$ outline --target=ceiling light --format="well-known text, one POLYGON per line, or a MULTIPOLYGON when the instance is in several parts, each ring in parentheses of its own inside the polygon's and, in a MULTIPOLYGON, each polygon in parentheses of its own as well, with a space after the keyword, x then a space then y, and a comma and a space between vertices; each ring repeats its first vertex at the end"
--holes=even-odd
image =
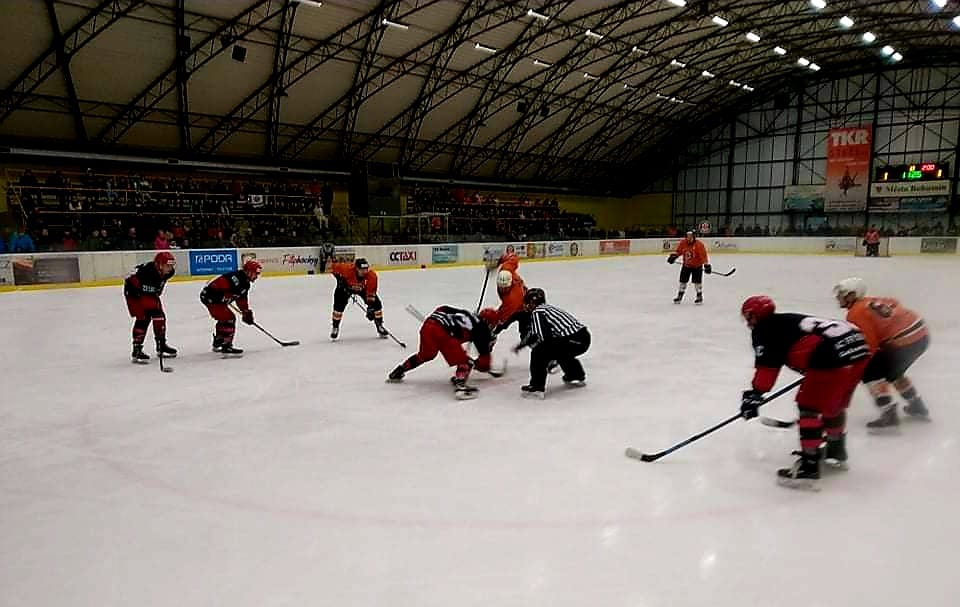
POLYGON ((597 80, 600 78, 587 72, 583 72, 583 78, 589 80, 597 80))
POLYGON ((933 4, 934 4, 939 8, 943 8, 947 5, 948 1, 949 0, 933 0, 933 4))
POLYGON ((743 85, 742 88, 747 91, 749 92, 753 92, 755 89, 752 87, 747 85, 743 85))
POLYGON ((811 0, 810 3, 812 7, 818 10, 824 9, 826 7, 826 3, 825 0, 811 0))
POLYGON ((805 67, 809 66, 811 62, 807 59, 803 57, 800 57, 797 61, 798 64, 804 67, 805 67))
POLYGON ((733 80, 730 80, 729 83, 730 86, 738 87, 738 89, 741 85, 741 84, 733 80))
POLYGON ((854 20, 848 16, 845 15, 839 19, 839 23, 842 27, 847 28, 851 28, 854 24, 854 20))
POLYGON ((881 54, 884 56, 888 56, 892 55, 895 51, 895 50, 892 46, 886 45, 888 46, 884 46, 881 50, 881 54))
POLYGON ((871 32, 868 31, 863 33, 862 38, 863 41, 868 44, 873 43, 876 39, 876 35, 871 32))
POLYGON ((532 9, 528 9, 527 14, 528 17, 532 17, 544 21, 548 21, 549 17, 547 15, 539 13, 532 9))
POLYGON ((903 55, 899 52, 895 52, 891 57, 892 61, 898 62, 902 60, 903 59, 903 55))
POLYGON ((721 27, 725 27, 727 26, 729 22, 725 19, 719 16, 713 16, 711 20, 713 23, 721 27))
POLYGON ((953 20, 953 24, 958 27, 960 27, 960 16, 956 16, 953 20))
POLYGON ((644 54, 648 54, 646 53, 650 52, 637 46, 633 46, 632 48, 632 52, 638 52, 644 54))
POLYGON ((748 41, 753 42, 755 43, 760 41, 760 39, 761 39, 759 35, 753 32, 748 32, 745 36, 748 41))
POLYGON ((403 30, 408 30, 409 26, 405 24, 400 23, 391 21, 386 18, 382 19, 382 24, 386 26, 395 28, 403 30))
POLYGON ((674 59, 674 60, 671 61, 670 65, 675 67, 684 68, 686 67, 686 63, 681 62, 674 59))
POLYGON ((585 36, 593 38, 598 40, 603 38, 604 36, 593 31, 589 29, 585 32, 585 36))
POLYGON ((312 6, 318 8, 322 7, 322 2, 315 0, 293 0, 294 2, 305 5, 312 6))
POLYGON ((492 54, 497 52, 496 49, 485 45, 481 45, 479 42, 475 44, 475 49, 484 52, 492 54))
POLYGON ((542 61, 538 59, 533 59, 533 64, 540 67, 551 67, 552 64, 545 62, 542 61))
POLYGON ((815 72, 820 71, 821 67, 819 65, 815 63, 811 63, 809 67, 809 69, 815 72))
POLYGON ((624 89, 629 90, 636 90, 636 87, 631 85, 627 83, 624 83, 623 86, 624 89))
POLYGON ((707 70, 703 70, 701 73, 702 76, 708 78, 714 78, 715 76, 716 75, 707 70))
POLYGON ((775 53, 782 56, 787 54, 787 50, 782 47, 778 46, 773 49, 775 53))
POLYGON ((684 7, 686 4, 686 0, 669 0, 667 1, 674 5, 680 7, 684 7))

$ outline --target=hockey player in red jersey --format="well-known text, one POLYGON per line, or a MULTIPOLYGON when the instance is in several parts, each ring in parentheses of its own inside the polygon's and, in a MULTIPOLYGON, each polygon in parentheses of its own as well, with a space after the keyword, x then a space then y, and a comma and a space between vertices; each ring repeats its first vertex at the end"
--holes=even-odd
POLYGON ((668 263, 673 264, 678 258, 682 258, 682 266, 679 279, 679 288, 678 293, 673 302, 678 305, 683 299, 687 286, 688 281, 692 278, 696 293, 695 304, 703 303, 702 290, 702 278, 704 272, 708 274, 713 273, 706 249, 702 242, 696 238, 695 232, 688 230, 684 240, 680 241, 675 251, 668 256, 668 263))
POLYGON ((253 258, 245 262, 241 270, 223 274, 206 285, 201 291, 200 300, 207 308, 211 316, 216 322, 212 348, 214 352, 219 352, 226 356, 239 356, 244 350, 233 347, 233 343, 236 327, 236 318, 229 304, 234 303, 241 313, 243 322, 249 325, 254 323, 254 314, 249 305, 248 294, 253 282, 257 280, 262 270, 261 264, 253 258))
POLYGON ((343 313, 352 296, 357 295, 363 297, 366 307, 366 318, 374 323, 379 337, 386 338, 390 335, 383 325, 382 303, 378 295, 378 275, 370 266, 365 258, 357 258, 353 263, 345 262, 332 264, 331 272, 337 283, 334 293, 334 300, 332 318, 332 327, 330 336, 332 340, 338 340, 343 313))
POLYGON ((175 257, 169 252, 163 251, 156 254, 153 261, 138 265, 135 269, 124 281, 124 294, 129 313, 135 320, 132 332, 133 349, 131 362, 144 364, 151 358, 143 352, 143 344, 149 327, 152 320, 158 356, 171 358, 177 356, 177 350, 166 343, 166 320, 161 300, 161 296, 166 283, 175 273, 175 257))
POLYGON ((409 357, 389 374, 388 382, 401 382, 406 373, 441 354, 449 366, 455 367, 455 374, 451 381, 455 389, 455 396, 461 400, 476 398, 477 388, 466 383, 472 367, 482 372, 491 372, 491 351, 493 339, 491 330, 497 325, 497 312, 489 308, 481 310, 479 314, 449 306, 439 306, 426 318, 421 326, 419 351, 409 357), (469 342, 474 345, 478 353, 476 360, 471 362, 462 345, 469 342))
POLYGON ((863 335, 858 328, 844 321, 823 319, 800 314, 776 313, 773 300, 763 295, 747 298, 740 309, 752 333, 752 342, 755 355, 755 371, 751 388, 743 393, 741 413, 746 420, 756 417, 765 393, 772 388, 782 367, 786 366, 804 376, 796 400, 799 411, 800 456, 793 467, 778 470, 778 481, 787 486, 808 486, 820 477, 821 446, 826 437, 826 460, 842 466, 846 463, 845 434, 846 410, 869 357, 869 349, 863 335))

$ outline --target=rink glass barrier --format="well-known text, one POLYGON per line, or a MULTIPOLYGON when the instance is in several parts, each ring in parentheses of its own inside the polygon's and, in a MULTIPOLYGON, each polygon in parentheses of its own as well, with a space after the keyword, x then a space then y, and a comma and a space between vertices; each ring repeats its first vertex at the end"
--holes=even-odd
MULTIPOLYGON (((489 259, 498 257, 510 246, 520 258, 530 261, 665 254, 676 248, 679 238, 630 239, 478 243, 459 243, 408 245, 372 245, 338 246, 330 263, 364 257, 378 270, 438 268, 480 264, 489 259)), ((72 252, 0 255, 0 291, 23 289, 105 285, 116 284, 137 265, 153 259, 155 251, 72 252)), ((177 262, 177 281, 204 278, 238 267, 247 259, 255 259, 262 264, 264 275, 303 275, 321 273, 322 249, 317 247, 291 247, 172 250, 177 262)), ((853 255, 859 237, 704 237, 702 239, 711 254, 768 254, 853 255)), ((892 237, 890 241, 890 255, 958 255, 958 239, 954 237, 892 237)))

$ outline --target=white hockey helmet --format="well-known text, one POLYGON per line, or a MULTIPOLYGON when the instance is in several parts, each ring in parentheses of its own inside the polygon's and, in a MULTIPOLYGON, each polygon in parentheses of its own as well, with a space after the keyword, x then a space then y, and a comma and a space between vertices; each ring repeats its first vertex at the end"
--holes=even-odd
POLYGON ((506 270, 501 270, 497 276, 497 289, 507 289, 511 287, 513 283, 513 275, 510 271, 506 270))
POLYGON ((851 277, 839 281, 833 288, 833 292, 836 299, 843 305, 846 301, 849 295, 853 295, 856 301, 862 298, 866 295, 866 285, 863 279, 856 277, 851 277))

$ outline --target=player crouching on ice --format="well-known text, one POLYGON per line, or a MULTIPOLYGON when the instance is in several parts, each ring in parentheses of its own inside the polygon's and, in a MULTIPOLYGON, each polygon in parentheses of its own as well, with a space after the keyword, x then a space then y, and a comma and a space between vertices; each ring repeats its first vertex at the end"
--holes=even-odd
POLYGON ((500 267, 496 282, 497 294, 500 300, 500 305, 497 310, 498 323, 494 331, 494 336, 508 328, 513 322, 517 322, 521 337, 527 333, 529 324, 529 313, 524 310, 524 297, 527 290, 524 282, 517 272, 519 264, 519 259, 515 253, 510 252, 503 255, 497 263, 500 267))
POLYGON ((366 304, 366 318, 374 323, 379 337, 384 339, 388 337, 389 333, 383 325, 382 303, 377 294, 378 277, 365 258, 357 258, 354 263, 345 262, 332 264, 331 271, 337 283, 334 293, 334 300, 332 318, 332 326, 330 338, 335 341, 339 336, 340 326, 344 311, 352 296, 357 295, 363 296, 366 304))
POLYGON ((854 277, 842 280, 833 289, 834 295, 841 307, 847 309, 847 320, 860 328, 873 355, 864 372, 863 379, 881 412, 880 418, 867 423, 868 430, 877 431, 898 427, 899 423, 896 404, 890 390, 891 383, 908 403, 904 408, 905 414, 915 419, 928 420, 929 411, 911 381, 905 374, 908 369, 929 347, 929 334, 923 319, 916 313, 900 305, 899 301, 892 298, 866 297, 866 285, 862 279, 854 277))
POLYGON ((435 358, 438 353, 442 354, 448 365, 456 368, 455 374, 451 381, 455 389, 455 396, 461 400, 476 398, 477 388, 466 383, 472 367, 482 372, 487 372, 496 377, 502 374, 491 370, 491 351, 494 341, 492 330, 497 322, 497 315, 495 310, 489 308, 481 310, 478 315, 469 311, 449 306, 439 306, 424 321, 420 329, 420 342, 418 352, 409 357, 389 374, 388 382, 394 383, 402 381, 407 372, 435 358), (470 361, 462 344, 473 343, 479 355, 474 361, 470 361))
POLYGON ((207 308, 212 318, 216 320, 215 332, 212 347, 213 351, 221 353, 225 356, 240 356, 244 350, 233 347, 233 343, 236 327, 236 318, 229 304, 235 302, 242 315, 243 323, 250 325, 254 323, 254 315, 248 304, 248 294, 253 282, 257 280, 262 270, 262 265, 257 261, 252 259, 245 262, 241 270, 224 274, 207 284, 201 291, 200 300, 207 308))
POLYGON ((745 420, 757 417, 759 407, 764 403, 763 394, 772 388, 783 365, 804 376, 796 398, 799 414, 798 426, 801 450, 794 466, 778 470, 778 480, 783 486, 812 488, 815 480, 820 478, 821 447, 826 437, 826 460, 843 468, 847 459, 845 445, 846 410, 867 363, 869 352, 864 336, 856 327, 844 321, 823 319, 794 313, 776 313, 773 300, 763 295, 746 298, 740 310, 752 333, 752 343, 755 354, 755 371, 751 389, 743 392, 741 413, 745 420))
POLYGON ((678 295, 672 300, 676 304, 681 303, 687 288, 687 284, 692 275, 693 282, 696 292, 695 304, 702 304, 703 300, 702 293, 702 279, 704 271, 708 274, 712 273, 712 267, 709 261, 706 249, 702 242, 696 238, 695 232, 687 231, 684 240, 679 242, 676 250, 668 256, 667 262, 672 265, 678 258, 682 258, 682 266, 680 274, 678 295))
POLYGON ((544 398, 548 368, 554 360, 564 372, 563 381, 569 386, 584 386, 586 377, 584 369, 577 357, 585 353, 590 346, 591 336, 585 325, 567 312, 551 305, 547 304, 544 291, 538 288, 529 288, 524 296, 524 308, 530 315, 530 329, 520 343, 512 349, 516 354, 524 347, 531 346, 530 365, 530 382, 521 388, 524 397, 544 398))
POLYGON ((174 275, 176 262, 173 254, 164 251, 156 254, 153 261, 138 265, 133 272, 124 281, 124 294, 129 313, 135 320, 132 331, 133 350, 132 355, 132 362, 146 364, 150 357, 143 352, 143 345, 149 326, 152 321, 158 356, 170 358, 177 356, 177 350, 166 343, 166 321, 160 297, 167 281, 174 275))

